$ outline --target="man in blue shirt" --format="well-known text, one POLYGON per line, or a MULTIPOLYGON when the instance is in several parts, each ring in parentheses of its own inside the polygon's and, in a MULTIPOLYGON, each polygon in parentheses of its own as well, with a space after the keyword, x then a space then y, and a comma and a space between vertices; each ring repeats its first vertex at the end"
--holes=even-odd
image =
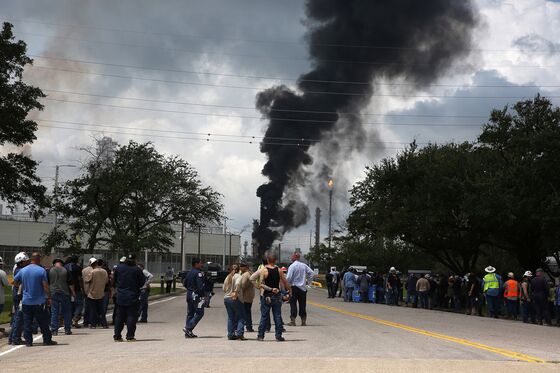
POLYGON ((202 266, 202 261, 198 258, 194 258, 192 261, 192 269, 188 272, 183 281, 183 285, 187 290, 187 311, 186 324, 183 330, 185 334, 185 338, 194 338, 198 337, 193 332, 193 330, 204 315, 205 275, 201 270, 202 266))
POLYGON ((344 301, 347 302, 351 302, 352 300, 352 294, 356 285, 356 278, 355 269, 351 268, 345 273, 345 274, 343 279, 345 287, 345 294, 344 301))
POLYGON ((146 281, 145 277, 142 271, 136 264, 136 257, 132 254, 128 254, 124 263, 120 263, 114 271, 113 280, 113 285, 116 290, 117 296, 116 298, 117 302, 115 310, 116 314, 114 328, 114 342, 122 342, 122 332, 126 321, 127 331, 126 338, 127 342, 136 342, 135 334, 138 317, 140 292, 146 281))
POLYGON ((41 255, 36 252, 31 255, 31 264, 20 270, 14 278, 14 282, 18 285, 23 286, 23 291, 22 306, 24 326, 24 338, 27 346, 31 347, 33 344, 32 323, 34 318, 36 318, 42 333, 43 339, 43 345, 53 345, 58 344, 52 338, 51 331, 49 327, 49 315, 47 307, 47 302, 50 306, 51 299, 46 269, 40 266, 41 255))

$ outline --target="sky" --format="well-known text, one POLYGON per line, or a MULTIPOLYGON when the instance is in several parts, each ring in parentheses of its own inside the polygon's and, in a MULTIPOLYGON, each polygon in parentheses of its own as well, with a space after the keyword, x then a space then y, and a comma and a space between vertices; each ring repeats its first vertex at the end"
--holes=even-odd
MULTIPOLYGON (((136 0, 106 1, 40 0, 0 0, 0 20, 14 23, 16 37, 27 42, 29 55, 34 58, 34 66, 26 69, 25 81, 42 88, 47 95, 44 112, 31 114, 40 123, 36 141, 24 150, 40 163, 38 173, 50 189, 53 184, 54 166, 58 164, 79 165, 85 158, 83 148, 93 145, 95 138, 109 136, 119 143, 152 141, 158 151, 168 155, 178 155, 193 165, 204 182, 222 193, 230 230, 236 233, 243 231, 243 240, 250 240, 250 228, 245 228, 259 213, 259 202, 255 194, 257 187, 266 180, 260 173, 266 159, 257 146, 267 124, 255 107, 255 93, 277 84, 294 85, 296 77, 310 69, 305 41, 304 2, 300 0, 275 1, 271 0, 140 1, 136 0)), ((335 175, 333 219, 336 226, 343 223, 349 211, 348 188, 363 176, 365 167, 385 157, 392 156, 414 139, 421 145, 430 142, 475 141, 492 108, 501 108, 539 93, 550 97, 556 105, 560 102, 560 9, 559 1, 531 0, 474 0, 480 16, 480 25, 475 31, 473 52, 437 83, 406 97, 398 96, 400 87, 380 84, 364 115, 369 138, 362 153, 349 153, 337 167, 345 175, 344 182, 338 183, 335 175)), ((311 222, 284 236, 283 246, 307 248, 315 223, 311 222)), ((315 196, 309 207, 313 213, 317 206, 323 210, 321 237, 326 237, 328 195, 325 187, 324 195, 315 196)), ((79 168, 61 168, 60 181, 77 176, 79 168)), ((311 151, 316 157, 330 150, 326 145, 317 145, 311 151)))

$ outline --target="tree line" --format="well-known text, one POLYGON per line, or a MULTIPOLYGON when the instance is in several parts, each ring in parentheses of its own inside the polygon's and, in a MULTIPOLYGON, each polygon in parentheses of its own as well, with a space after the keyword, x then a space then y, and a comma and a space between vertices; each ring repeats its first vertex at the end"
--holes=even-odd
POLYGON ((458 274, 464 274, 498 261, 514 269, 534 269, 541 266, 559 276, 548 257, 560 262, 560 110, 545 97, 538 96, 533 99, 519 102, 512 106, 493 111, 475 142, 433 144, 420 148, 414 142, 395 157, 387 158, 366 168, 364 179, 356 183, 351 190, 350 202, 352 210, 347 220, 348 234, 338 238, 334 249, 330 251, 323 247, 314 248, 308 258, 325 264, 324 258, 343 264, 353 253, 361 253, 355 264, 383 265, 387 268, 399 261, 406 266, 429 266, 435 262, 443 268, 458 274))

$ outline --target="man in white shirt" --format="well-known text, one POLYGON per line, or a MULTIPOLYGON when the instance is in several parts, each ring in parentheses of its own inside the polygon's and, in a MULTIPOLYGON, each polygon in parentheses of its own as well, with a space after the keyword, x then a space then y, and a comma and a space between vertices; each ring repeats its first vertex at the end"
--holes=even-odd
POLYGON ((292 256, 292 264, 288 267, 287 279, 291 286, 292 294, 290 301, 290 316, 291 322, 287 325, 292 326, 296 326, 296 318, 298 314, 298 304, 299 306, 299 315, 301 319, 301 325, 305 327, 307 318, 306 307, 307 283, 313 278, 314 272, 310 267, 300 261, 301 254, 299 252, 295 252, 292 256))
POLYGON ((142 271, 144 276, 145 276, 146 280, 144 284, 141 288, 140 299, 140 305, 138 315, 139 320, 137 321, 140 323, 147 323, 148 313, 148 300, 150 292, 150 284, 154 277, 144 266, 142 263, 139 263, 138 266, 142 271))

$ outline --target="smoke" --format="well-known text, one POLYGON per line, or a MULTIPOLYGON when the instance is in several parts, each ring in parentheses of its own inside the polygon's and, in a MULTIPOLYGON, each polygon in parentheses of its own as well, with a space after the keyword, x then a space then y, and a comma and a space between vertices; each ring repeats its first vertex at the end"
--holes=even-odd
POLYGON ((261 222, 254 234, 260 254, 285 233, 305 223, 309 215, 309 210, 302 196, 310 185, 325 184, 328 179, 352 152, 361 150, 367 138, 360 112, 370 101, 374 92, 373 81, 399 79, 411 84, 411 90, 425 87, 449 71, 455 61, 468 55, 472 40, 472 32, 479 21, 471 1, 432 0, 428 1, 408 0, 307 0, 305 24, 308 28, 307 39, 312 70, 299 78, 296 91, 285 86, 276 86, 259 93, 256 98, 256 107, 270 121, 260 150, 269 158, 261 173, 270 180, 257 189, 257 196, 261 198, 261 222), (314 153, 321 155, 319 162, 313 159, 310 151, 316 146, 318 140, 329 148, 314 153))

